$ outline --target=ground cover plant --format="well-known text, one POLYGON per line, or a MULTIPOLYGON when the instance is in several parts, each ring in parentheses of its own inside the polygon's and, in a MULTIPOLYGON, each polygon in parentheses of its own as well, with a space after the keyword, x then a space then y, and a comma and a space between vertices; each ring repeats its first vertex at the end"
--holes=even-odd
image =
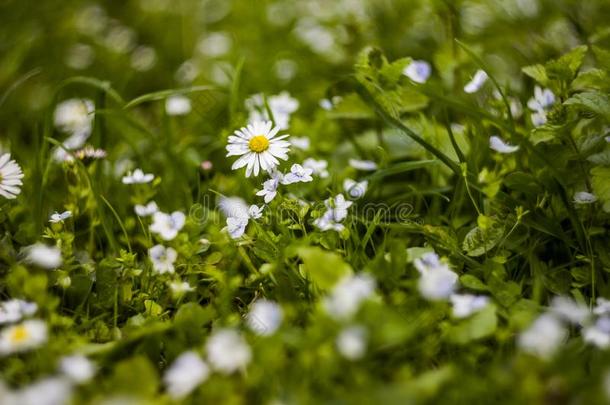
POLYGON ((0 7, 0 404, 156 404, 463 403, 600 404, 610 402, 610 5, 607 1, 537 0, 335 0, 242 0, 6 1, 0 7))

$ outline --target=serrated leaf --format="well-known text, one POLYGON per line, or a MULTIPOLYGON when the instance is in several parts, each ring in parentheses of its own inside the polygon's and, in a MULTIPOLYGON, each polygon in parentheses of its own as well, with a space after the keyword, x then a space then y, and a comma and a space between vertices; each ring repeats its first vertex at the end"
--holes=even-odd
POLYGON ((459 280, 461 285, 466 288, 477 291, 486 291, 489 289, 481 280, 474 276, 469 274, 463 274, 459 280))
POLYGON ((528 66, 522 68, 523 73, 532 78, 537 82, 543 86, 548 86, 548 78, 545 67, 540 64, 536 64, 528 66))
POLYGON ((499 242, 504 234, 504 225, 497 220, 493 220, 484 230, 478 226, 471 229, 465 237, 462 246, 463 250, 470 256, 474 256, 474 257, 482 255, 495 247, 499 242))
POLYGON ((581 92, 571 97, 562 104, 567 105, 576 105, 602 116, 607 120, 610 121, 610 97, 606 94, 596 91, 581 92))

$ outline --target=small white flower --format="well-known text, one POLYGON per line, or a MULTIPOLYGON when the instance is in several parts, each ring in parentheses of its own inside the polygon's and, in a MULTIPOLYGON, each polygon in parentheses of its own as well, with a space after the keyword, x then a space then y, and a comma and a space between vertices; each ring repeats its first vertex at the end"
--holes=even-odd
POLYGON ((183 212, 176 211, 174 213, 168 214, 161 212, 155 212, 153 215, 153 222, 150 226, 150 231, 159 235, 163 239, 167 241, 172 240, 176 237, 178 233, 184 226, 186 218, 183 212))
POLYGON ((220 210, 224 215, 226 217, 249 218, 249 207, 243 199, 239 197, 225 197, 221 197, 218 205, 220 210))
POLYGON ((311 175, 314 170, 305 168, 298 164, 293 164, 291 167, 291 171, 283 176, 282 184, 286 185, 295 183, 300 182, 311 182, 313 179, 311 175))
POLYGON ((72 216, 72 212, 68 210, 69 211, 61 212, 63 213, 54 212, 50 217, 49 222, 53 223, 57 223, 62 222, 66 219, 70 218, 72 216))
POLYGON ((343 185, 344 190, 350 198, 354 199, 358 199, 364 196, 367 190, 368 186, 368 181, 364 180, 365 181, 357 182, 349 178, 344 180, 343 185))
POLYGON ((283 317, 283 311, 278 303, 264 299, 259 299, 252 304, 246 318, 246 323, 250 330, 261 336, 269 336, 274 334, 281 324, 283 317))
POLYGON ((256 205, 250 205, 249 209, 248 210, 249 217, 252 219, 258 219, 262 217, 262 214, 264 206, 259 207, 256 205))
POLYGON ((340 354, 346 359, 354 361, 362 358, 366 352, 367 344, 367 332, 364 327, 356 325, 343 329, 336 339, 336 346, 340 354))
POLYGON ((579 204, 589 204, 593 203, 597 201, 597 197, 595 194, 583 191, 579 192, 574 193, 574 203, 579 204))
POLYGON ((156 272, 160 274, 169 273, 174 273, 174 265, 173 265, 177 258, 177 252, 171 247, 167 248, 161 245, 156 245, 149 249, 149 256, 153 264, 153 267, 156 272))
POLYGON ((247 364, 251 361, 252 355, 250 347, 238 331, 233 329, 221 329, 212 333, 206 344, 206 349, 207 357, 213 369, 225 374, 231 374, 237 370, 245 368, 247 364))
POLYGON ((533 125, 537 127, 544 125, 547 121, 547 119, 546 112, 542 110, 534 112, 533 112, 530 117, 533 125))
POLYGON ((352 167, 358 170, 367 171, 372 171, 377 170, 378 166, 375 162, 369 160, 365 160, 349 159, 348 163, 352 167))
POLYGON ((543 89, 538 86, 535 86, 534 91, 534 97, 528 100, 527 105, 532 111, 545 111, 549 109, 554 104, 555 100, 555 95, 551 90, 547 88, 543 89))
POLYGON ((159 209, 156 203, 157 202, 152 201, 145 205, 141 205, 139 204, 135 205, 134 210, 137 216, 144 217, 150 216, 155 214, 159 209))
POLYGON ((410 78, 413 81, 417 83, 425 83, 431 75, 431 67, 429 63, 425 61, 421 60, 414 60, 403 70, 403 74, 410 78))
POLYGON ((594 325, 583 328, 582 332, 584 341, 588 343, 592 344, 601 349, 607 349, 610 345, 610 317, 605 316, 598 319, 594 325))
POLYGON ((211 32, 202 38, 198 41, 197 48, 200 53, 209 57, 218 57, 228 53, 232 45, 232 39, 227 33, 223 32, 211 32))
POLYGON ((365 273, 355 275, 349 275, 342 278, 334 287, 330 295, 323 300, 323 305, 327 313, 333 318, 339 320, 349 319, 355 315, 364 301, 373 295, 375 288, 375 280, 369 275, 365 273))
POLYGON ((229 217, 226 221, 227 227, 227 231, 232 239, 236 239, 240 238, 244 234, 249 221, 248 218, 236 217, 229 217))
POLYGON ((263 189, 258 191, 255 195, 264 197, 264 202, 267 204, 273 200, 277 194, 277 189, 283 177, 281 174, 276 172, 278 174, 272 176, 270 179, 266 180, 263 184, 263 189))
POLYGON ((0 158, 0 196, 1 196, 7 199, 14 199, 21 193, 22 179, 24 175, 21 168, 15 161, 10 159, 10 154, 5 152, 0 158))
POLYGON ((610 314, 610 300, 606 299, 602 297, 598 297, 596 300, 596 307, 593 309, 593 313, 597 315, 606 315, 610 314))
POLYGON ((310 146, 310 139, 307 137, 299 137, 293 136, 288 139, 288 140, 291 144, 293 146, 296 148, 303 150, 309 150, 310 146))
POLYGON ((577 325, 581 325, 585 323, 587 319, 591 316, 591 312, 587 306, 577 302, 570 298, 566 297, 554 297, 551 303, 551 307, 550 308, 551 312, 560 318, 577 325))
POLYGON ((122 184, 141 184, 150 183, 154 178, 154 174, 145 174, 141 169, 137 169, 132 172, 128 172, 122 179, 122 184))
POLYGON ((488 80, 488 76, 486 72, 482 70, 477 70, 471 81, 467 83, 464 87, 464 92, 471 94, 479 91, 484 84, 488 80))
POLYGON ((174 297, 179 297, 183 295, 188 292, 194 291, 196 289, 187 282, 185 281, 172 281, 169 285, 170 290, 171 290, 174 297))
POLYGON ((550 358, 563 343, 568 335, 567 331, 561 322, 554 315, 548 314, 543 314, 536 319, 533 323, 526 331, 522 332, 518 339, 518 344, 521 349, 529 353, 545 359, 550 358))
POLYGON ((306 158, 303 163, 303 167, 307 169, 312 169, 313 173, 321 178, 326 178, 330 175, 327 169, 329 163, 325 160, 318 160, 311 158, 306 158))
POLYGON ((519 150, 519 146, 515 146, 505 143, 500 137, 496 136, 491 136, 489 139, 489 144, 490 148, 500 153, 507 154, 513 153, 519 150))
POLYGON ((163 379, 165 386, 170 397, 175 400, 179 400, 189 395, 197 386, 206 381, 209 376, 210 372, 209 366, 205 363, 197 353, 193 351, 187 351, 178 356, 164 374, 163 379))
POLYGON ((344 220, 347 216, 347 209, 352 206, 353 202, 346 200, 343 194, 339 194, 333 198, 330 198, 325 201, 325 205, 328 210, 332 212, 332 217, 335 222, 340 222, 344 220))
POLYGON ((70 399, 72 395, 73 387, 70 381, 65 378, 59 377, 49 377, 35 382, 13 393, 11 400, 7 400, 7 405, 64 405, 70 403, 70 399))
POLYGON ((0 303, 0 324, 12 323, 20 321, 24 317, 33 315, 37 310, 37 304, 19 299, 12 299, 0 303))
POLYGON ((38 347, 47 341, 47 327, 44 321, 33 319, 31 320, 26 320, 19 324, 9 326, 0 331, 0 355, 5 355, 13 353, 26 351, 38 347))
POLYGON ((54 123, 57 128, 62 131, 71 134, 80 134, 87 138, 91 132, 93 121, 94 104, 91 100, 85 99, 68 99, 57 105, 54 114, 54 123))
POLYGON ((437 254, 433 252, 429 252, 414 261, 414 265, 420 273, 418 285, 419 290, 422 296, 429 300, 440 300, 449 298, 453 293, 457 283, 458 278, 457 274, 450 270, 449 266, 445 263, 441 262, 437 254))
POLYGON ((323 232, 333 230, 337 232, 341 232, 346 228, 343 224, 335 222, 334 220, 332 211, 329 210, 324 213, 323 216, 318 218, 313 221, 313 225, 315 226, 323 232))
POLYGON ((605 136, 605 138, 604 138, 607 143, 610 143, 610 136, 605 136))
POLYGON ((61 250, 53 245, 52 247, 41 243, 37 243, 26 248, 27 254, 27 261, 35 265, 48 269, 54 269, 62 265, 62 261, 61 250))
POLYGON ((241 156, 232 164, 232 170, 236 170, 246 166, 246 177, 250 177, 253 172, 256 177, 261 169, 271 173, 279 164, 278 158, 283 160, 287 160, 290 143, 284 139, 289 135, 276 136, 280 127, 273 127, 273 123, 269 121, 261 122, 257 121, 234 132, 234 135, 229 136, 226 149, 228 153, 227 156, 241 156))
POLYGON ((177 95, 166 98, 165 107, 167 115, 175 116, 188 115, 191 111, 191 103, 190 99, 184 96, 177 95))
POLYGON ((97 371, 97 368, 95 364, 85 356, 81 355, 72 355, 61 358, 59 368, 60 372, 73 382, 78 384, 87 382, 93 378, 97 371))
MULTIPOLYGON (((299 108, 299 101, 291 97, 289 93, 285 91, 277 95, 271 96, 267 98, 267 104, 273 116, 275 122, 279 129, 284 130, 288 128, 291 115, 293 113, 299 108)), ((260 121, 268 121, 271 117, 268 115, 262 94, 255 94, 246 100, 245 104, 249 112, 249 123, 254 123, 260 121)))
POLYGON ((489 302, 489 298, 485 296, 480 296, 468 294, 454 294, 450 296, 450 300, 452 304, 453 316, 457 318, 464 318, 468 317, 474 313, 479 311, 486 307, 489 302))

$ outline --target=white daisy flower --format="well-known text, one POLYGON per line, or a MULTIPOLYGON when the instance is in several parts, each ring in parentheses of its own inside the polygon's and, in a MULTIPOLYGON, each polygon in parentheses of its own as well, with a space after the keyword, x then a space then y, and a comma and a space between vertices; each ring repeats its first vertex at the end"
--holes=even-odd
POLYGON ((610 347, 610 317, 605 316, 598 319, 593 325, 583 328, 582 333, 584 341, 588 343, 592 344, 601 349, 606 349, 610 347))
POLYGON ((330 175, 327 169, 329 163, 325 160, 318 160, 311 158, 306 158, 303 163, 303 167, 307 169, 312 169, 313 173, 321 178, 326 178, 330 175))
POLYGON ((368 160, 349 159, 348 163, 352 167, 358 170, 367 171, 372 171, 377 170, 378 167, 376 163, 372 161, 368 160))
POLYGON ((327 313, 333 318, 337 320, 345 320, 354 316, 357 312, 363 302, 373 295, 376 283, 374 279, 369 275, 365 273, 361 273, 356 275, 349 275, 342 278, 334 287, 330 295, 324 298, 323 302, 323 306, 327 313))
POLYGON ((12 299, 0 303, 0 324, 5 324, 10 323, 17 322, 24 318, 24 317, 33 315, 37 310, 38 308, 36 303, 26 301, 19 299, 12 299))
POLYGON ((159 235, 163 239, 167 241, 172 240, 176 237, 178 233, 184 226, 186 218, 183 212, 176 211, 174 213, 168 214, 161 212, 155 212, 153 215, 153 222, 150 226, 150 231, 159 235))
POLYGON ((144 217, 150 216, 155 214, 159 209, 156 203, 157 202, 152 201, 145 205, 141 205, 139 204, 135 205, 134 210, 137 216, 144 217))
POLYGON ((55 212, 50 216, 49 222, 53 223, 57 223, 62 222, 72 216, 72 212, 68 210, 61 213, 55 212))
POLYGON ((54 123, 57 128, 62 131, 71 134, 82 134, 85 138, 90 135, 94 117, 93 113, 95 108, 93 101, 86 99, 69 99, 58 104, 54 112, 54 123))
POLYGON ((518 341, 518 346, 524 351, 544 359, 549 359, 564 342, 569 334, 564 326, 554 315, 548 314, 543 314, 537 318, 529 328, 520 334, 518 341))
POLYGON ((13 353, 26 351, 38 347, 47 341, 47 325, 41 320, 33 319, 31 320, 26 320, 19 324, 9 326, 0 331, 0 355, 5 355, 13 353))
POLYGON ((484 84, 488 80, 488 76, 486 72, 482 70, 477 70, 471 81, 467 83, 464 87, 464 92, 471 94, 479 91, 484 84))
POLYGON ((307 137, 299 137, 293 136, 288 139, 288 140, 291 144, 294 147, 305 151, 310 149, 310 139, 307 137))
POLYGON ((344 190, 350 198, 354 199, 358 199, 364 196, 367 190, 368 186, 368 181, 365 180, 360 182, 357 182, 348 178, 344 180, 343 185, 344 190))
POLYGON ((574 195, 574 203, 579 204, 589 204, 593 203, 597 201, 597 197, 595 194, 584 191, 580 191, 582 192, 576 192, 574 195))
POLYGON ((155 271, 160 274, 169 273, 174 273, 174 265, 173 265, 177 258, 177 252, 173 248, 169 247, 167 248, 161 245, 156 245, 149 249, 149 256, 152 263, 155 271))
POLYGON ((571 298, 565 297, 554 297, 551 303, 550 311, 560 318, 577 325, 583 325, 591 315, 591 312, 587 306, 577 302, 571 298))
POLYGON ((164 374, 163 379, 165 386, 170 397, 175 400, 179 400, 189 395, 197 386, 206 381, 210 374, 209 366, 205 363, 197 353, 193 351, 187 351, 178 356, 164 374))
POLYGON ((95 364, 85 356, 81 355, 73 355, 64 357, 60 360, 59 371, 71 381, 77 384, 81 384, 90 381, 95 375, 97 371, 97 368, 95 364))
POLYGON ((262 214, 264 206, 259 207, 256 205, 250 205, 248 212, 249 217, 253 219, 258 219, 262 217, 262 214))
POLYGON ((213 369, 224 374, 231 374, 240 369, 244 369, 251 360, 252 356, 251 350, 248 344, 237 330, 227 328, 214 331, 206 343, 206 348, 207 358, 213 369))
POLYGON ((452 304, 452 312, 454 317, 459 318, 464 318, 468 317, 474 313, 479 311, 486 307, 489 302, 489 298, 485 296, 481 296, 469 294, 453 294, 449 297, 452 304))
POLYGON ((128 172, 122 179, 122 184, 141 184, 150 183, 154 178, 154 174, 146 174, 140 169, 136 169, 132 172, 128 172))
POLYGON ((362 358, 366 352, 367 344, 367 332, 365 328, 358 325, 357 325, 344 328, 338 336, 335 343, 338 351, 346 359, 354 361, 362 358))
MULTIPOLYGON (((94 160, 98 160, 106 158, 107 154, 105 150, 97 148, 97 149, 91 146, 87 145, 82 148, 75 151, 74 155, 77 159, 85 162, 89 162, 94 160)), ((68 161, 73 157, 69 156, 68 161)))
POLYGON ((403 70, 403 74, 408 77, 413 81, 417 83, 425 83, 431 75, 431 67, 429 63, 425 61, 421 60, 414 60, 403 70))
POLYGON ((256 334, 262 336, 269 336, 274 334, 281 324, 283 317, 283 311, 278 303, 264 299, 259 299, 252 304, 246 318, 246 325, 256 334))
POLYGON ((429 252, 414 261, 414 265, 420 273, 418 288, 421 295, 428 300, 441 300, 449 298, 453 293, 456 287, 458 279, 458 275, 452 271, 446 263, 441 262, 437 254, 433 252, 429 252))
POLYGON ((21 193, 22 179, 24 175, 21 168, 15 161, 10 159, 10 154, 5 152, 0 158, 0 196, 1 196, 7 199, 14 199, 21 193))
POLYGON ((494 135, 489 138, 489 142, 490 148, 494 150, 499 153, 506 154, 514 153, 519 150, 519 146, 514 146, 506 143, 499 137, 494 135))
POLYGON ((180 95, 175 95, 167 98, 165 104, 166 114, 173 116, 177 116, 186 115, 190 113, 192 108, 190 99, 184 96, 180 95))
POLYGON ((27 261, 37 266, 48 269, 54 269, 60 267, 62 263, 61 251, 58 247, 52 246, 52 247, 41 243, 37 243, 30 246, 25 249, 27 253, 27 261))
POLYGON ((277 189, 283 177, 280 173, 276 172, 278 174, 274 175, 272 173, 272 177, 263 183, 263 189, 258 191, 255 195, 264 197, 264 201, 267 205, 274 199, 277 194, 277 189))
POLYGON ((311 182, 313 179, 311 175, 313 173, 312 169, 305 168, 298 164, 292 164, 290 172, 284 175, 282 180, 282 184, 287 185, 300 182, 311 182))
POLYGON ((236 131, 233 135, 228 138, 229 143, 226 148, 228 152, 227 156, 241 156, 232 166, 233 171, 246 166, 246 177, 250 177, 253 172, 256 177, 261 169, 271 173, 279 163, 278 158, 284 160, 288 159, 287 155, 290 145, 289 141, 282 140, 289 135, 276 136, 279 130, 278 126, 274 128, 272 122, 268 121, 264 122, 255 122, 236 131))
POLYGON ((227 228, 226 226, 227 231, 232 239, 236 239, 240 238, 244 234, 249 221, 248 218, 236 217, 230 217, 226 219, 227 228))

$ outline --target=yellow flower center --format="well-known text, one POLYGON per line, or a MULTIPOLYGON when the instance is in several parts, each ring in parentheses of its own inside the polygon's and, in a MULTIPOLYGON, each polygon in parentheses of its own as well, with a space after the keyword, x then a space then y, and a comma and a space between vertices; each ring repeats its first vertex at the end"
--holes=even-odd
POLYGON ((9 338, 12 343, 17 344, 15 343, 20 343, 28 339, 29 337, 29 333, 26 327, 24 326, 16 326, 13 330, 9 338))
POLYGON ((260 135, 252 137, 249 142, 249 146, 250 150, 257 153, 261 153, 268 149, 269 147, 269 142, 268 140, 265 136, 261 135, 260 135))

